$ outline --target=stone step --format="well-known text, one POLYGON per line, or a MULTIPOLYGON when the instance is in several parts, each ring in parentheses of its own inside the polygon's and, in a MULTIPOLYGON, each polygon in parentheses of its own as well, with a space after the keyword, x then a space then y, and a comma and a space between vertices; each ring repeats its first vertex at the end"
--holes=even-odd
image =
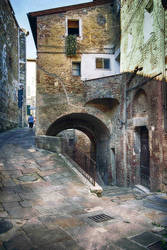
POLYGON ((131 193, 132 193, 132 189, 131 188, 127 188, 114 186, 105 186, 104 188, 103 186, 103 191, 102 195, 105 196, 113 197, 114 196, 125 195, 131 193))

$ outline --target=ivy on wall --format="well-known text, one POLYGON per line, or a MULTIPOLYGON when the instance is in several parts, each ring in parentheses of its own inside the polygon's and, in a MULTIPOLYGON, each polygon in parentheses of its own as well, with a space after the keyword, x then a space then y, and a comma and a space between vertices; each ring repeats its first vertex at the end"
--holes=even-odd
POLYGON ((77 42, 76 35, 68 35, 66 38, 66 47, 65 45, 66 51, 66 55, 68 56, 72 56, 76 55, 77 46, 77 42))

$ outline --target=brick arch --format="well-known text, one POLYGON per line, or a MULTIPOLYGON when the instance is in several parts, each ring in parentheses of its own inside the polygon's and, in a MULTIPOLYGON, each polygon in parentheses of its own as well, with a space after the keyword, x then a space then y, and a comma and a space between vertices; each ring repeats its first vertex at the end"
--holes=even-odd
POLYGON ((84 105, 87 106, 94 107, 100 110, 105 113, 109 112, 119 105, 119 101, 117 99, 111 98, 98 98, 94 99, 91 99, 93 100, 89 101, 84 105))
POLYGON ((108 137, 109 139, 110 133, 108 129, 104 123, 99 119, 92 115, 85 113, 70 113, 72 114, 65 115, 56 120, 53 124, 50 125, 46 133, 46 135, 55 136, 60 132, 67 129, 76 129, 80 130, 86 134, 90 139, 96 142, 98 140, 103 140, 103 139, 108 137))
POLYGON ((72 114, 65 115, 56 120, 55 122, 50 125, 46 133, 47 136, 55 136, 62 131, 68 129, 77 129, 81 131, 87 135, 92 143, 93 143, 96 149, 96 156, 97 172, 99 173, 105 184, 108 184, 111 180, 111 173, 109 173, 110 169, 111 162, 110 157, 110 131, 102 121, 94 116, 86 113, 70 113, 72 114))
POLYGON ((147 116, 148 112, 148 103, 147 96, 144 90, 143 89, 139 89, 135 94, 133 99, 132 106, 132 113, 133 117, 143 117, 147 116))

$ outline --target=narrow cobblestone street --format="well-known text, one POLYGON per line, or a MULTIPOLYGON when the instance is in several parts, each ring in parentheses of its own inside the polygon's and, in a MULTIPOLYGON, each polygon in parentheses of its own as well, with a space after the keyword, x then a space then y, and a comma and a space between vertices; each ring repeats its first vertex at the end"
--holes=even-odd
POLYGON ((5 249, 9 250, 50 249, 60 249, 74 250, 85 249, 90 250, 101 249, 131 249, 135 250, 150 249, 166 249, 162 243, 167 239, 167 202, 165 194, 151 194, 146 197, 136 197, 131 189, 112 187, 104 189, 104 196, 98 197, 89 191, 89 188, 82 183, 79 178, 63 161, 56 153, 36 149, 34 145, 34 131, 26 128, 24 129, 16 129, 0 134, 0 250, 5 249), (112 217, 107 221, 97 222, 88 217, 103 214, 112 217), (155 242, 157 246, 151 247, 155 242))

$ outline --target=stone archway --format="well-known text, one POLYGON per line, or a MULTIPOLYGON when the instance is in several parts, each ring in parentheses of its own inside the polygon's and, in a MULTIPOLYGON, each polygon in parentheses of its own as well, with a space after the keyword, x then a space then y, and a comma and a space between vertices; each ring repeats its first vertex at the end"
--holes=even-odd
POLYGON ((139 89, 134 96, 132 107, 133 122, 134 128, 134 150, 136 157, 136 161, 138 166, 137 169, 137 174, 136 178, 137 182, 144 186, 149 187, 150 185, 150 159, 149 144, 149 140, 148 119, 148 110, 149 112, 147 96, 144 90, 143 89, 139 89))
POLYGON ((147 116, 148 108, 147 96, 144 90, 143 89, 139 89, 136 93, 133 99, 133 103, 132 110, 133 117, 143 117, 147 116))
POLYGON ((101 177, 104 183, 107 184, 111 183, 111 173, 109 173, 110 165, 111 165, 110 154, 110 149, 109 145, 110 139, 110 134, 109 130, 103 122, 99 119, 93 116, 86 113, 72 113, 61 117, 55 121, 55 122, 50 125, 46 133, 47 136, 55 136, 62 131, 68 129, 76 129, 81 131, 86 134, 89 138, 91 142, 95 146, 96 150, 96 159, 97 171, 101 177))

